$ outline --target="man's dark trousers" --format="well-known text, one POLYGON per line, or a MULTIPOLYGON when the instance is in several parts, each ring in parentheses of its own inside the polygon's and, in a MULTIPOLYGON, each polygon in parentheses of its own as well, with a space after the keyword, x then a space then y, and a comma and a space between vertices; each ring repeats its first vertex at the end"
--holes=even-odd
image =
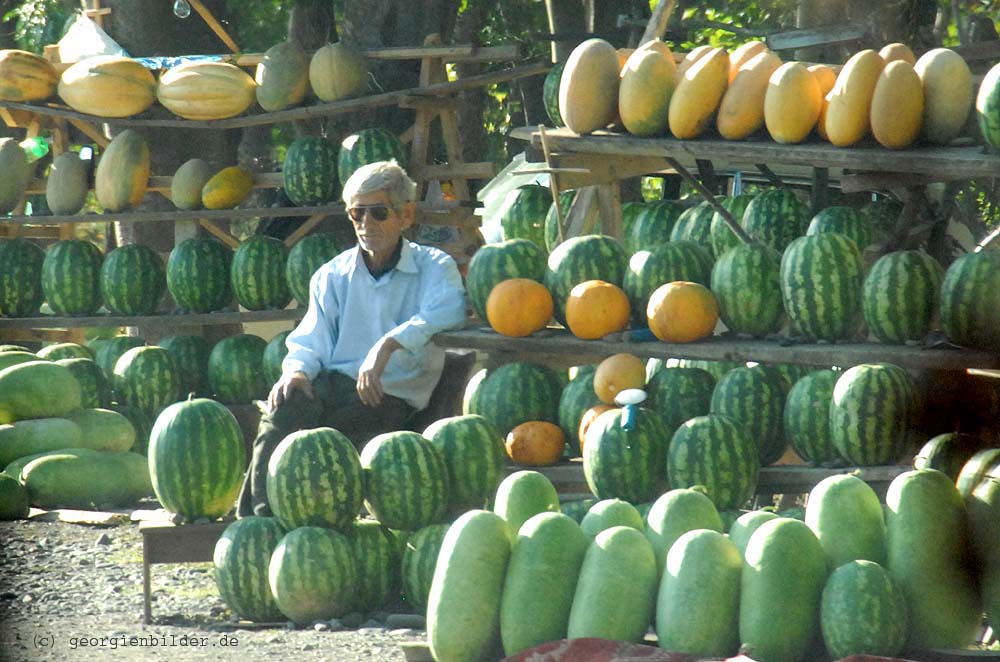
POLYGON ((287 435, 299 430, 320 427, 331 427, 346 435, 359 450, 371 438, 381 433, 403 429, 414 412, 413 407, 399 398, 384 394, 379 405, 372 407, 362 404, 356 390, 356 380, 338 371, 321 372, 312 382, 314 398, 310 399, 300 392, 296 392, 272 412, 262 415, 253 448, 251 462, 244 480, 237 505, 237 516, 242 517, 253 515, 271 516, 266 497, 267 468, 270 457, 277 446, 287 435))

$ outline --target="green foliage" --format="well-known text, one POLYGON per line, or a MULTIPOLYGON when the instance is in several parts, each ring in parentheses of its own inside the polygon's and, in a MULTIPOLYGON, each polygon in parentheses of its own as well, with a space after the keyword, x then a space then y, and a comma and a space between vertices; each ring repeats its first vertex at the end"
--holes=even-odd
POLYGON ((76 12, 68 8, 65 0, 30 0, 19 4, 3 15, 3 22, 14 22, 13 38, 18 48, 36 53, 41 54, 45 45, 54 44, 60 39, 75 18, 76 12))
POLYGON ((245 52, 263 52, 271 46, 286 39, 287 33, 289 8, 293 3, 276 0, 226 0, 226 9, 230 14, 240 19, 226 29, 231 29, 235 40, 245 52))

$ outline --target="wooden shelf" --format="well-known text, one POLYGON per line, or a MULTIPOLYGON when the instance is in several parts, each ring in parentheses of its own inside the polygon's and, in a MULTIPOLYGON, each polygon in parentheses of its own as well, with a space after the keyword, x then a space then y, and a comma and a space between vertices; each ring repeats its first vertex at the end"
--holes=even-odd
POLYGON ((165 314, 141 316, 128 316, 105 314, 86 316, 67 316, 45 315, 23 318, 0 318, 0 332, 4 329, 25 328, 45 329, 58 328, 136 326, 146 324, 195 325, 243 324, 257 322, 286 321, 298 321, 305 315, 305 308, 290 308, 279 310, 251 311, 224 311, 201 314, 165 314))
POLYGON ((798 344, 788 345, 769 340, 743 340, 718 337, 698 342, 682 344, 648 341, 640 342, 601 340, 581 340, 562 329, 547 329, 525 338, 508 338, 484 328, 472 328, 464 330, 439 333, 432 340, 441 347, 481 350, 506 360, 524 360, 569 365, 596 362, 612 354, 627 352, 643 358, 682 358, 725 361, 746 361, 844 367, 873 362, 888 362, 910 369, 938 369, 955 370, 1000 368, 1000 354, 981 350, 946 348, 931 348, 873 343, 798 344))

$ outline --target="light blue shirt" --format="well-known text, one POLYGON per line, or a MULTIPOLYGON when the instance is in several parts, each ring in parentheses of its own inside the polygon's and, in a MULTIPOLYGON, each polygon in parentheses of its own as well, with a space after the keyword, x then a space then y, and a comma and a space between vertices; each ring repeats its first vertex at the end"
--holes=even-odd
POLYGON ((402 399, 418 410, 425 408, 440 377, 444 362, 444 350, 428 341, 435 333, 460 326, 465 320, 464 292, 460 274, 453 259, 441 250, 403 240, 399 260, 396 266, 377 280, 371 275, 357 247, 347 250, 319 268, 310 280, 310 298, 306 315, 286 339, 288 353, 282 364, 283 374, 300 371, 312 379, 322 370, 335 370, 356 379, 362 362, 377 340, 387 334, 402 345, 390 357, 382 377, 383 392, 402 399))

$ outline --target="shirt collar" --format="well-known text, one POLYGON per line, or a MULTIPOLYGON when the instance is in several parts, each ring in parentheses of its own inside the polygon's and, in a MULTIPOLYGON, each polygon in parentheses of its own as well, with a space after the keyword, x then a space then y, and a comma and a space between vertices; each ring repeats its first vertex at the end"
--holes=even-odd
MULTIPOLYGON (((405 238, 401 239, 402 244, 399 258, 392 270, 398 270, 405 273, 409 273, 413 274, 418 272, 412 243, 405 238)), ((352 268, 352 272, 360 269, 368 273, 360 247, 356 245, 353 249, 355 251, 355 255, 352 268)))

